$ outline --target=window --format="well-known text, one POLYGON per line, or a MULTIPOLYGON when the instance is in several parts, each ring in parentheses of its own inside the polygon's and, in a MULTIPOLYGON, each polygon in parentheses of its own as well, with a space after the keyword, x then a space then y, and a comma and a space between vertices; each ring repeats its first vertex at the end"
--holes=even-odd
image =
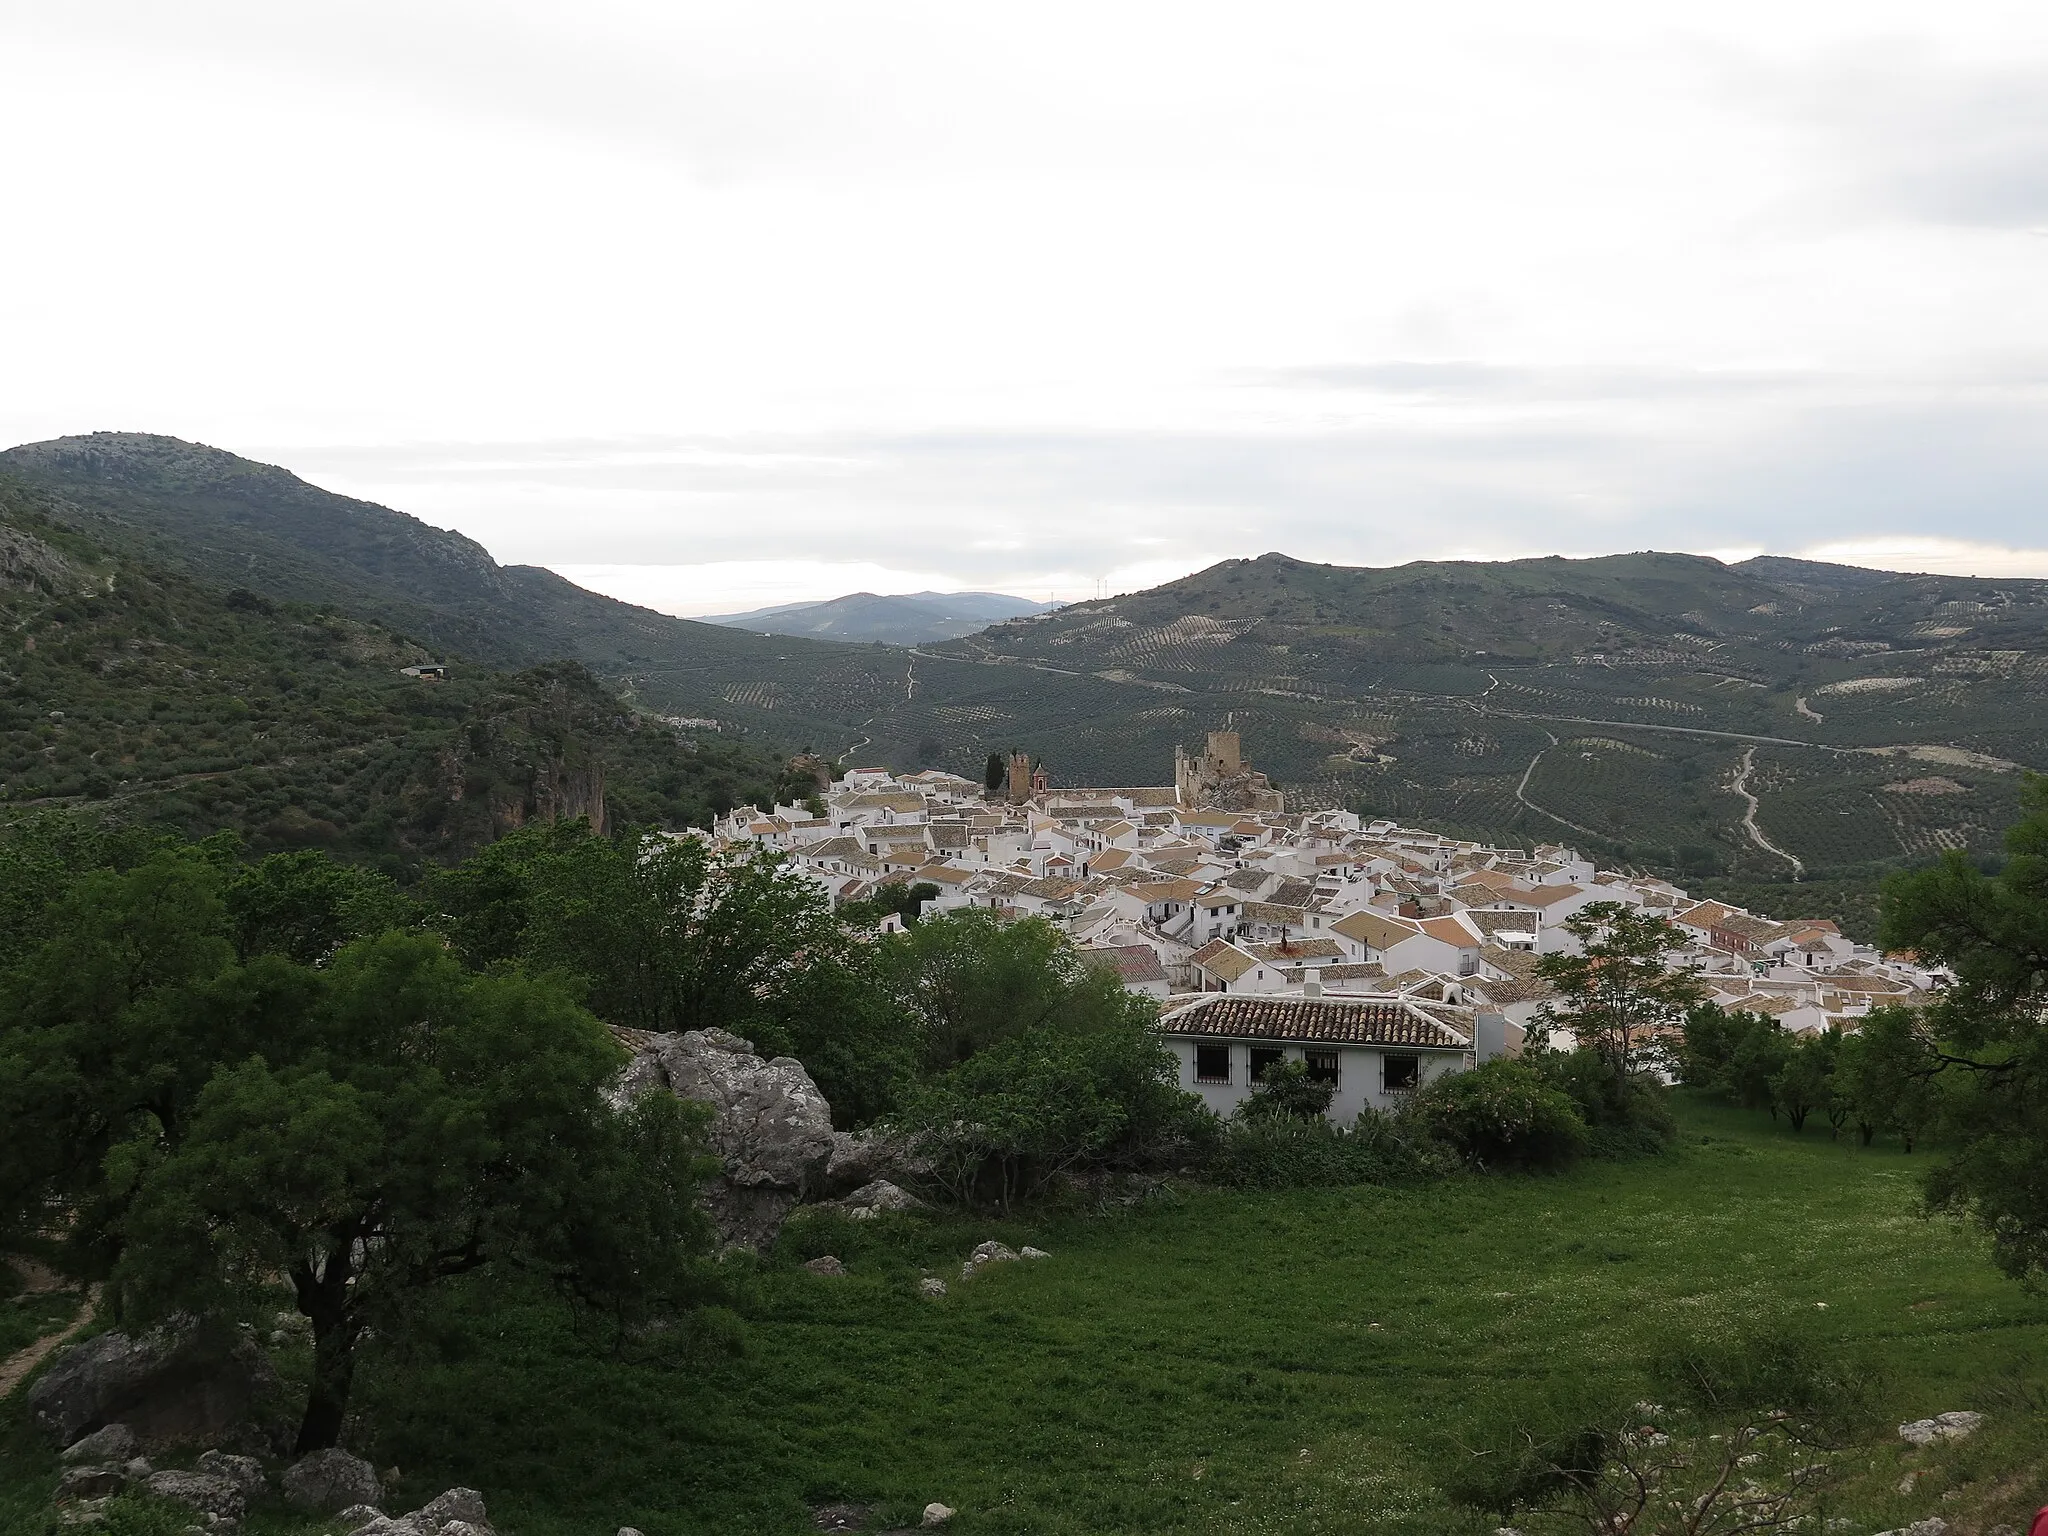
POLYGON ((1195 1050, 1195 1080, 1199 1083, 1228 1083, 1230 1079, 1230 1048, 1226 1045, 1196 1045, 1195 1050))
POLYGON ((1285 1052, 1281 1047, 1261 1047, 1255 1046, 1250 1049, 1250 1065, 1249 1080, 1255 1083, 1261 1080, 1267 1068, 1284 1060, 1285 1052))
POLYGON ((1418 1085, 1420 1068, 1419 1055, 1387 1053, 1382 1055, 1382 1088, 1388 1092, 1404 1092, 1412 1090, 1418 1085))
POLYGON ((1335 1050, 1325 1051, 1307 1050, 1304 1054, 1308 1078, 1312 1081, 1337 1085, 1339 1080, 1338 1054, 1335 1050))

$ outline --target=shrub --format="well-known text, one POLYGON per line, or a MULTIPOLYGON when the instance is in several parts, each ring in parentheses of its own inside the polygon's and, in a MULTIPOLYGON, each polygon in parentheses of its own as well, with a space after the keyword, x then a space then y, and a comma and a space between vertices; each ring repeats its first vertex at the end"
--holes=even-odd
POLYGON ((1310 1078, 1306 1062, 1298 1060, 1272 1062, 1265 1068, 1252 1094, 1238 1106, 1236 1114, 1244 1119, 1290 1118, 1304 1120, 1323 1119, 1335 1094, 1335 1083, 1310 1078))
POLYGON ((1196 1097, 1177 1088, 1178 1066, 1146 1017, 1131 1012, 1092 1029, 1045 1025, 982 1049, 918 1090, 904 1113, 892 1122, 898 1131, 915 1136, 936 1180, 963 1204, 990 1197, 1006 1209, 1013 1199, 1035 1195, 1061 1174, 1178 1165, 1201 1153, 1215 1119, 1196 1097))
POLYGON ((1305 1120, 1288 1116, 1237 1117, 1223 1124, 1207 1169, 1214 1181, 1235 1188, 1269 1189, 1394 1183, 1448 1172, 1452 1163, 1430 1139, 1404 1118, 1367 1112, 1347 1129, 1320 1117, 1305 1120))
POLYGON ((1469 1165, 1485 1168, 1555 1169, 1577 1160, 1591 1145, 1587 1126, 1572 1098, 1547 1082, 1537 1069, 1520 1061, 1498 1059, 1471 1070, 1438 1078, 1418 1095, 1411 1112, 1422 1127, 1469 1165))
POLYGON ((1587 1049, 1572 1051, 1535 1051, 1522 1058, 1548 1085, 1570 1098, 1589 1131, 1588 1151, 1595 1157, 1622 1158, 1650 1155, 1663 1151, 1676 1138, 1677 1128, 1668 1104, 1669 1091, 1659 1079, 1647 1073, 1632 1073, 1618 1080, 1601 1057, 1587 1049))

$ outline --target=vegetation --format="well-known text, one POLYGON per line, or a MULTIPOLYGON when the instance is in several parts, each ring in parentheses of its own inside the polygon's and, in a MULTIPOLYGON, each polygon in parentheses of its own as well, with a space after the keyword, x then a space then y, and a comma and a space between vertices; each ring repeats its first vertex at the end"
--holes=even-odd
MULTIPOLYGON (((64 1239, 74 1272, 106 1274, 111 1315, 132 1327, 188 1315, 221 1324, 274 1312, 280 1274, 315 1338, 311 1382, 297 1445, 302 1452, 336 1443, 346 1414, 358 1342, 370 1330, 402 1338, 425 1288, 491 1265, 530 1269, 624 1325, 688 1306, 710 1233, 693 1195, 705 1170, 699 1113, 664 1095, 615 1111, 603 1096, 625 1056, 601 1025, 554 984, 517 973, 469 976, 434 937, 390 932, 322 953, 317 968, 271 948, 237 958, 228 890, 276 889, 304 864, 286 857, 236 881, 204 850, 161 850, 130 870, 89 873, 58 902, 46 939, 20 962, 0 1003, 0 1115, 11 1130, 0 1156, 0 1235, 21 1240, 58 1207, 71 1213, 64 1239)), ((303 936, 288 928, 267 933, 287 947, 303 936)))
POLYGON ((1580 1048, 1591 1051, 1605 1067, 1617 1099, 1633 1080, 1663 1065, 1661 1043, 1670 1029, 1703 994, 1702 984, 1689 973, 1666 968, 1663 955, 1684 946, 1684 935, 1667 919, 1614 902, 1595 902, 1575 913, 1563 926, 1577 943, 1577 952, 1546 953, 1537 961, 1537 974, 1557 991, 1559 1000, 1540 1015, 1545 1028, 1569 1028, 1580 1048))
POLYGON ((743 743, 686 736, 626 708, 573 662, 508 674, 458 665, 439 683, 403 675, 399 669, 434 658, 399 635, 325 607, 274 601, 242 587, 223 591, 109 550, 74 531, 52 499, 0 481, 0 800, 0 810, 84 809, 121 824, 165 828, 196 836, 231 827, 256 849, 325 848, 409 877, 426 862, 456 858, 529 821, 588 815, 606 822, 667 826, 701 824, 737 803, 803 792, 772 757, 743 743))
MULTIPOLYGON (((1584 1164, 1568 1176, 1248 1193, 1168 1189, 1133 1207, 1035 1210, 1030 1218, 829 1223, 812 1243, 799 1225, 698 1329, 628 1342, 577 1327, 542 1283, 469 1275, 439 1293, 412 1346, 366 1341, 356 1393, 376 1463, 404 1468, 397 1508, 458 1482, 486 1489, 497 1526, 532 1536, 632 1525, 654 1536, 803 1530, 813 1505, 845 1499, 877 1505, 876 1525, 907 1524, 934 1497, 958 1508, 961 1532, 1103 1533, 1375 1529, 1415 1536, 1489 1536, 1502 1521, 1482 1452, 1531 1436, 1545 1446, 1650 1402, 1667 1428, 1702 1441, 1772 1388, 1831 1377, 1863 1384, 1851 1425, 1835 1426, 1824 1516, 1890 1530, 1937 1511, 1962 1530, 2024 1520, 2048 1494, 2038 1475, 2048 1324, 2041 1302, 2004 1279, 1967 1229, 1916 1217, 1912 1160, 1883 1143, 1866 1150, 1702 1103, 1684 1103, 1682 1141, 1668 1157, 1584 1164), (936 1303, 917 1296, 920 1274, 956 1279, 960 1258, 985 1237, 1048 1248, 1051 1261, 995 1267, 936 1303), (1978 1438, 1924 1453, 1901 1447, 1894 1424, 1954 1407, 1990 1414, 1978 1438), (822 1281, 796 1267, 816 1249, 844 1258, 848 1277, 822 1281)), ((46 1502, 54 1458, 16 1437, 0 1462, 0 1479, 46 1502)), ((1517 1510, 1517 1528, 1546 1535, 1567 1527, 1517 1510)))
POLYGON ((1934 1117, 1948 1152, 1930 1179, 1929 1196, 1937 1206, 1970 1215, 1990 1233, 1996 1258, 2011 1274, 2032 1280, 2048 1272, 2048 1032, 2042 1009, 2048 998, 2048 778, 2029 783, 2029 815, 2006 837, 2007 860, 2001 874, 1990 876, 1955 854, 1937 868, 1894 881, 1887 889, 1885 940, 1952 969, 1957 979, 1929 1012, 1923 1036, 1899 1021, 1886 1048, 1898 1097, 1893 1114, 1902 1121, 1918 1118, 1934 1089, 1934 1117))
POLYGON ((1855 887, 1953 848, 1988 856, 2020 813, 2018 764, 2046 762, 2048 583, 1890 574, 1767 558, 1729 566, 1697 556, 1645 554, 1580 561, 1424 562, 1386 571, 1321 566, 1276 555, 1227 563, 1152 590, 1016 620, 920 652, 912 690, 902 649, 809 642, 669 619, 583 592, 541 570, 499 567, 475 544, 397 513, 319 491, 283 471, 169 439, 98 433, 0 454, 0 467, 35 487, 62 522, 113 550, 277 605, 306 604, 403 634, 474 665, 509 667, 573 658, 646 713, 718 719, 734 732, 834 751, 856 742, 877 761, 981 776, 995 735, 1046 762, 1056 784, 1158 782, 1178 745, 1230 716, 1254 761, 1286 782, 1298 804, 1335 804, 1505 843, 1568 839, 1598 856, 1737 891, 1759 889, 1758 910, 1833 916, 1864 937, 1873 914, 1855 887), (1746 745, 1713 732, 1758 736, 1748 781, 1762 834, 1803 862, 1798 870, 1749 835, 1732 781, 1746 745))

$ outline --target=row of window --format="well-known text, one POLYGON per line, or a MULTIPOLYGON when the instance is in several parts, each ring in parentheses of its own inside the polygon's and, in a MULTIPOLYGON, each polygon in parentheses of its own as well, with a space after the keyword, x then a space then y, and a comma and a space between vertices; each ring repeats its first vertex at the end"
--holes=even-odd
MULTIPOLYGON (((1227 1044, 1196 1044, 1194 1080, 1201 1084, 1227 1084, 1232 1082, 1232 1047, 1227 1044)), ((1400 1092, 1416 1088, 1420 1077, 1420 1058, 1417 1054, 1384 1052, 1380 1054, 1382 1092, 1400 1092)), ((1302 1056, 1311 1080, 1339 1085, 1339 1053, 1333 1050, 1304 1049, 1302 1056)), ((1283 1046, 1250 1046, 1246 1082, 1256 1084, 1267 1068, 1287 1058, 1283 1046)))

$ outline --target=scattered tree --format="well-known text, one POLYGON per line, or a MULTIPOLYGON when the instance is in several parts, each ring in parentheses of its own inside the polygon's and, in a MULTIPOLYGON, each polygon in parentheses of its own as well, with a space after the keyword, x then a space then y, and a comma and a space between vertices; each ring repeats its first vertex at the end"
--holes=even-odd
POLYGON ((1537 974, 1559 992, 1562 1004, 1547 1008, 1542 1020, 1548 1027, 1567 1027, 1582 1046, 1598 1053, 1618 1087, 1637 1073, 1662 1065, 1668 1053, 1667 1038, 1704 994, 1704 987, 1688 972, 1667 970, 1662 956, 1686 942, 1670 921, 1614 901, 1589 904, 1565 922, 1565 930, 1579 942, 1581 953, 1544 955, 1537 961, 1537 974))

